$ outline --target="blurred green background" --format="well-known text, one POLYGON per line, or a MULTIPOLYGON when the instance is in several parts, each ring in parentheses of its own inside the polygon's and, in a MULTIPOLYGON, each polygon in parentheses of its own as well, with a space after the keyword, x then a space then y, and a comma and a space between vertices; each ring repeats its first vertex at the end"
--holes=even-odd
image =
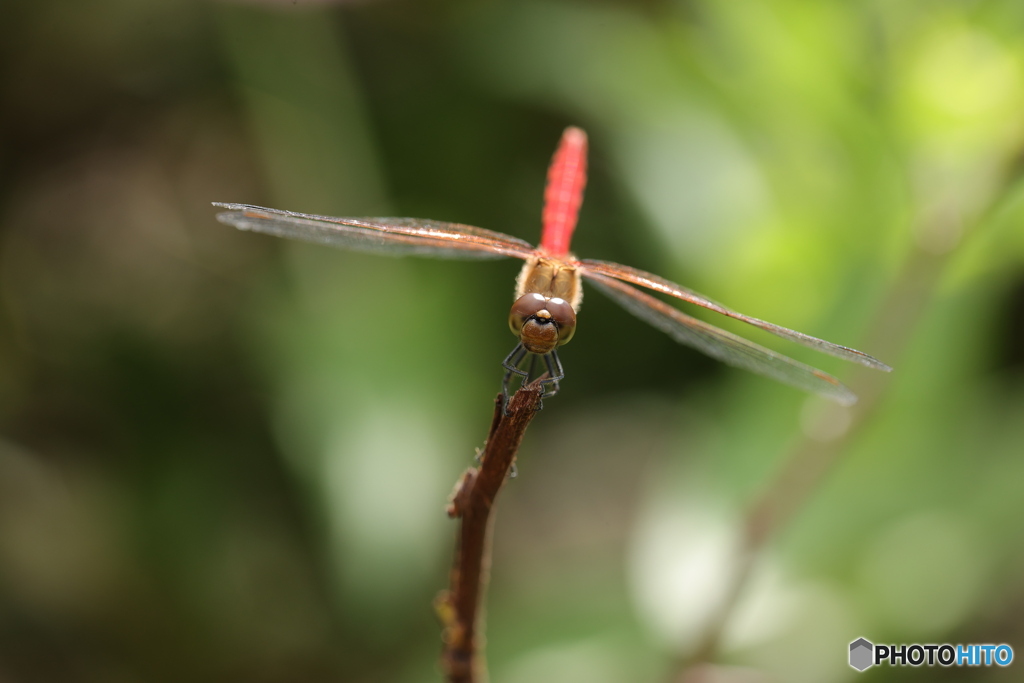
POLYGON ((1017 681, 1022 669, 849 669, 848 642, 1009 642, 1024 657, 1024 200, 1016 178, 1024 151, 1024 5, 1019 0, 818 2, 406 0, 343 2, 218 3, 199 0, 52 0, 0 5, 0 574, 0 682, 436 682, 440 632, 429 605, 446 580, 456 526, 442 513, 449 490, 486 434, 503 358, 515 342, 505 324, 517 263, 392 260, 239 233, 215 222, 211 201, 245 202, 320 214, 420 216, 478 225, 537 241, 545 170, 563 127, 578 124, 590 133, 590 178, 575 251, 652 270, 750 314, 879 355, 897 371, 871 374, 743 330, 744 334, 847 379, 863 399, 858 411, 829 411, 817 400, 685 350, 590 291, 580 313, 578 335, 561 353, 569 377, 533 424, 499 508, 487 632, 491 680, 507 683, 697 680, 686 665, 707 642, 737 568, 744 523, 762 523, 756 500, 791 508, 757 556, 703 669, 715 681, 1017 681))

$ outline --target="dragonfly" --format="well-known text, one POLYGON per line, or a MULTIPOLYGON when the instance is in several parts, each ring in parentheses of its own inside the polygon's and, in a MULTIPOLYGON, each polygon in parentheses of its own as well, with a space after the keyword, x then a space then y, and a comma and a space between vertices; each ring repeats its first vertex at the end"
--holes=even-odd
POLYGON ((407 255, 460 259, 518 258, 525 262, 519 274, 508 322, 518 342, 502 363, 505 372, 501 386, 507 403, 510 379, 517 375, 522 385, 530 380, 538 357, 547 371, 541 378, 545 398, 553 396, 566 376, 557 350, 574 338, 585 280, 637 318, 668 334, 672 339, 727 364, 753 372, 849 406, 858 400, 853 392, 833 376, 694 317, 644 290, 659 293, 740 321, 787 340, 842 359, 887 372, 891 367, 865 353, 737 312, 701 294, 649 272, 612 262, 577 258, 570 249, 587 178, 587 135, 581 128, 571 126, 565 130, 549 167, 543 205, 541 241, 538 248, 517 237, 463 224, 416 218, 349 218, 300 213, 242 204, 214 202, 214 206, 226 209, 215 217, 221 222, 241 229, 356 251, 399 256, 407 255))

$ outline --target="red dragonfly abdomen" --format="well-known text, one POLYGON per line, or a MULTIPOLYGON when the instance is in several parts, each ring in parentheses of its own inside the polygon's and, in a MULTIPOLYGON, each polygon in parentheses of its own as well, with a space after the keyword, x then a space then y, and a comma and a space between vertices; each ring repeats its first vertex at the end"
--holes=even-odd
POLYGON ((564 132, 549 169, 543 213, 543 229, 540 247, 543 251, 552 256, 563 257, 568 254, 572 235, 576 224, 586 182, 587 135, 581 128, 569 127, 564 132))

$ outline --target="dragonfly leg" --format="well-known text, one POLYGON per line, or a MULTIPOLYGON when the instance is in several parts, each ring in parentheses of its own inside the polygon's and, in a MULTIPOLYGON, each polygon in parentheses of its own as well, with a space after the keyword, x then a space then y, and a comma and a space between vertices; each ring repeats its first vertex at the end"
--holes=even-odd
POLYGON ((541 384, 545 386, 545 391, 541 398, 548 398, 556 395, 560 387, 560 382, 564 377, 564 370, 556 350, 549 353, 544 355, 544 360, 549 377, 543 380, 541 384))
POLYGON ((521 384, 526 382, 528 377, 529 373, 518 368, 518 366, 526 355, 527 351, 520 342, 508 355, 504 360, 502 364, 506 371, 504 375, 502 384, 503 404, 503 412, 507 417, 508 413, 507 409, 509 401, 509 382, 513 374, 515 374, 521 377, 521 384))
MULTIPOLYGON (((522 385, 529 383, 530 379, 534 376, 534 372, 538 355, 530 353, 530 360, 527 371, 527 377, 523 380, 522 385)), ((543 401, 544 395, 543 393, 538 403, 537 408, 538 411, 543 409, 543 401)), ((546 380, 542 380, 541 385, 544 388, 546 380)), ((547 365, 546 355, 545 357, 545 365, 547 365)))
MULTIPOLYGON (((528 383, 534 372, 536 366, 537 354, 530 354, 530 361, 526 370, 519 368, 528 352, 520 342, 502 363, 506 371, 503 380, 502 388, 503 398, 503 413, 508 416, 507 408, 509 400, 509 383, 513 374, 520 376, 520 388, 528 383)), ((560 387, 560 382, 564 377, 564 370, 556 350, 542 356, 548 376, 540 381, 544 391, 540 399, 549 398, 557 394, 560 387)), ((538 410, 543 409, 543 399, 538 405, 538 410)))

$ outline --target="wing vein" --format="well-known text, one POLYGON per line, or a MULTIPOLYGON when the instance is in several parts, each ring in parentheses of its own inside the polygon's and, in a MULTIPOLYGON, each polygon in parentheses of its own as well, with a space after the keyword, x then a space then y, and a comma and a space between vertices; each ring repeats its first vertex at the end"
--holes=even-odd
POLYGON ((754 326, 780 337, 827 354, 887 372, 892 370, 890 366, 867 354, 852 348, 836 344, 738 312, 692 290, 648 272, 614 263, 596 260, 581 260, 584 271, 616 279, 663 293, 754 326))
POLYGON ((754 372, 800 389, 813 392, 846 405, 856 402, 856 396, 844 385, 828 374, 763 347, 755 343, 687 315, 670 305, 627 284, 588 269, 582 274, 601 291, 632 314, 667 334, 679 343, 689 346, 727 364, 754 372))
POLYGON ((471 226, 425 219, 403 218, 351 218, 323 216, 271 209, 243 204, 213 203, 230 210, 216 214, 219 221, 243 230, 248 230, 351 250, 392 255, 411 255, 461 259, 490 259, 508 257, 530 259, 534 249, 529 243, 508 235, 471 226))

